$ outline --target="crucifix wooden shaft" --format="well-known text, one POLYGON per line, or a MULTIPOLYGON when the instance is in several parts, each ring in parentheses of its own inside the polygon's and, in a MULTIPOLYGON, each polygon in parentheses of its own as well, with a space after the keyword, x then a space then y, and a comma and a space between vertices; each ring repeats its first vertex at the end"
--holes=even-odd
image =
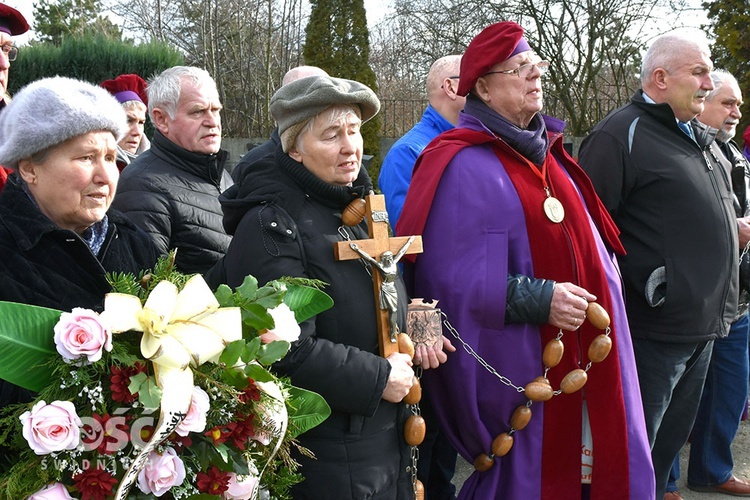
POLYGON ((389 293, 388 289, 396 285, 389 276, 392 264, 393 272, 397 273, 396 263, 400 257, 406 254, 422 253, 423 249, 421 236, 412 236, 390 237, 384 195, 372 195, 365 197, 366 207, 365 216, 368 222, 369 239, 351 241, 336 242, 334 249, 336 260, 342 261, 363 258, 372 264, 373 290, 376 298, 375 302, 380 352, 383 357, 387 357, 398 350, 395 336, 392 331, 389 315, 395 315, 395 310, 391 310, 383 304, 388 300, 389 293))

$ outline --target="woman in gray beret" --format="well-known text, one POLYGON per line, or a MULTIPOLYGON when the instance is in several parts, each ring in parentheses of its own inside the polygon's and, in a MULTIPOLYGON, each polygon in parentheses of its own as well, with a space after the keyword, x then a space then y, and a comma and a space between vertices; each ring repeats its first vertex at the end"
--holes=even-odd
MULTIPOLYGON (((270 109, 280 131, 281 144, 275 152, 247 168, 239 182, 221 196, 226 231, 234 236, 224 259, 207 275, 213 287, 223 283, 238 287, 246 275, 252 274, 262 283, 285 275, 318 279, 329 284, 324 290, 333 297, 334 307, 303 323, 300 338, 292 344, 291 352, 274 367, 282 374, 290 377, 295 385, 321 393, 332 408, 332 415, 322 424, 299 437, 301 445, 315 453, 315 459, 296 454, 305 480, 292 489, 293 498, 327 499, 364 498, 393 500, 413 497, 408 470, 410 464, 409 449, 403 438, 403 423, 407 415, 407 405, 399 403, 411 386, 413 374, 409 355, 395 354, 386 359, 379 356, 373 287, 369 269, 357 260, 338 262, 334 258, 333 242, 369 238, 366 221, 347 227, 340 216, 347 205, 372 191, 372 184, 361 162, 364 145, 359 126, 379 112, 379 101, 371 89, 355 81, 313 75, 281 87, 272 98, 270 109)), ((404 332, 405 291, 399 277, 397 283, 401 328, 404 332)))
MULTIPOLYGON (((126 118, 122 106, 104 89, 78 80, 56 77, 36 81, 23 88, 0 115, 0 163, 15 170, 0 194, 0 300, 18 302, 69 311, 76 306, 101 311, 104 295, 111 290, 105 275, 108 271, 136 273, 155 264, 157 254, 148 237, 120 214, 108 209, 115 194, 119 174, 115 161, 118 141, 126 131, 126 118)), ((0 380, 0 407, 29 398, 29 394, 6 382, 0 380)), ((0 450, 1 461, 9 458, 0 450)))

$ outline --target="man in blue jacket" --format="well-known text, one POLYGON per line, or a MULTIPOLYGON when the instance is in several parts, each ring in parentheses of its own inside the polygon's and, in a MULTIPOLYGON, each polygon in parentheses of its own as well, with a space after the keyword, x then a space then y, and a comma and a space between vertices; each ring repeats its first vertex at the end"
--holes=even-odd
POLYGON ((436 60, 430 68, 427 79, 427 92, 429 104, 420 121, 391 147, 383 162, 378 179, 378 185, 386 199, 386 207, 391 226, 395 229, 411 179, 413 167, 420 153, 437 135, 454 127, 458 120, 459 113, 464 107, 465 97, 457 95, 461 55, 449 55, 436 60))

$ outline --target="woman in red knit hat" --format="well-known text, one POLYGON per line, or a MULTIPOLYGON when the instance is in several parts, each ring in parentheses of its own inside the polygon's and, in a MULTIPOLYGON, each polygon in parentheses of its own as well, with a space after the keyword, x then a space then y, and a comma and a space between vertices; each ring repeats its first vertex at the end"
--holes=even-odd
POLYGON ((117 165, 121 172, 137 155, 150 148, 150 143, 144 132, 148 101, 146 90, 147 84, 141 77, 135 74, 124 74, 101 83, 102 87, 109 91, 122 105, 126 112, 128 120, 128 132, 118 144, 117 165))

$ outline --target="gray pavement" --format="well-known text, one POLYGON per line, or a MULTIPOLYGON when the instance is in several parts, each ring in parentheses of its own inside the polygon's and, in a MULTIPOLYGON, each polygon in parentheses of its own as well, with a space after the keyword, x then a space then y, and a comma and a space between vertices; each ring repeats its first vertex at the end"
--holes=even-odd
MULTIPOLYGON (((750 421, 743 421, 733 444, 733 452, 735 464, 734 474, 739 477, 750 480, 750 421)), ((733 496, 716 493, 701 493, 692 491, 687 488, 686 484, 689 449, 688 443, 681 452, 681 477, 678 483, 678 487, 681 494, 685 500, 707 500, 712 499, 717 500, 733 498, 738 498, 733 496)), ((459 457, 455 475, 453 482, 458 488, 473 471, 473 466, 459 457)))

